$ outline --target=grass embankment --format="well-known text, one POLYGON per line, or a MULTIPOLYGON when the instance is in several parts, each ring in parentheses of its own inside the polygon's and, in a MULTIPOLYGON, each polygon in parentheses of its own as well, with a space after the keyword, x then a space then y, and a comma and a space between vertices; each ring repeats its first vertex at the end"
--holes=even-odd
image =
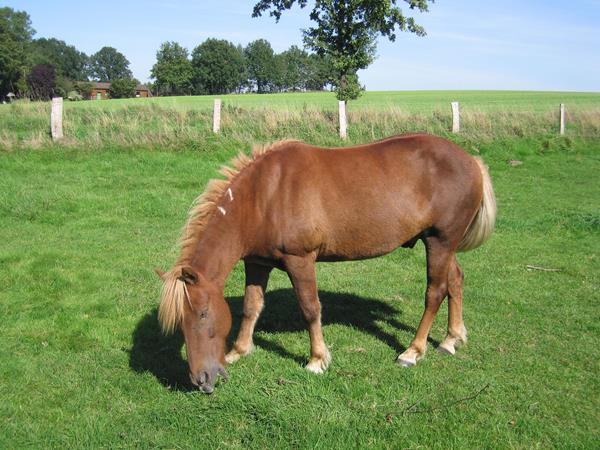
MULTIPOLYGON (((600 94, 585 93, 429 91, 425 92, 370 92, 348 106, 349 139, 358 141, 408 132, 425 131, 445 136, 451 128, 450 100, 461 101, 461 133, 478 140, 487 140, 506 137, 530 137, 556 134, 558 130, 558 107, 561 102, 567 105, 567 134, 573 136, 600 137, 600 94)), ((206 149, 212 147, 215 138, 212 132, 212 96, 76 102, 65 104, 64 123, 65 138, 59 145, 76 148, 134 147, 143 146, 161 149, 206 149)), ((329 145, 339 145, 337 103, 332 93, 294 93, 269 95, 223 95, 222 128, 220 141, 236 147, 254 141, 270 141, 292 137, 311 142, 324 142, 329 145)), ((49 133, 50 104, 18 102, 12 105, 0 105, 0 148, 10 149, 47 147, 52 145, 49 133)))
MULTIPOLYGON (((453 137, 471 152, 481 154, 490 167, 499 204, 498 225, 492 240, 480 249, 458 256, 466 274, 465 319, 471 340, 454 358, 436 354, 432 346, 445 336, 446 305, 442 308, 432 331, 428 356, 411 370, 396 366, 395 357, 410 341, 422 313, 426 266, 422 244, 374 260, 318 265, 325 337, 334 359, 328 373, 316 377, 302 368, 309 351, 308 337, 286 275, 273 273, 264 311, 257 328, 255 353, 230 367, 231 381, 219 384, 211 397, 189 389, 182 336, 162 337, 155 317, 161 283, 151 268, 169 268, 178 253, 175 244, 189 205, 221 164, 252 142, 238 141, 261 134, 255 130, 239 137, 205 135, 205 152, 114 148, 112 144, 94 151, 56 147, 0 153, 0 336, 0 448, 160 447, 179 448, 355 448, 595 448, 600 435, 600 321, 598 301, 600 297, 600 184, 600 144, 598 139, 546 136, 479 139, 469 136, 453 137), (528 271, 527 264, 561 270, 557 272, 528 271), (524 163, 514 167, 506 163, 515 158, 524 163)), ((228 280, 225 291, 238 325, 242 312, 243 268, 239 264, 228 280)), ((326 132, 290 129, 293 138, 314 132, 314 144, 340 143, 326 132)), ((351 133, 350 142, 366 142, 372 137, 367 124, 359 137, 351 133)))

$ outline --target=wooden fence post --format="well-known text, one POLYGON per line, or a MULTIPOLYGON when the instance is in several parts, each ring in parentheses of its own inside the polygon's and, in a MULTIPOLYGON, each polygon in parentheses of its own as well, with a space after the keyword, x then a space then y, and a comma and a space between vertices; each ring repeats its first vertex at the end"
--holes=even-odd
POLYGON ((560 135, 564 135, 565 133, 566 120, 565 111, 565 106, 562 102, 560 105, 560 124, 559 128, 560 130, 560 135))
POLYGON ((452 112, 452 132, 457 134, 460 130, 460 117, 459 102, 451 102, 452 112))
POLYGON ((63 138, 62 118, 63 112, 63 97, 56 97, 52 99, 51 118, 51 136, 54 141, 63 138))
POLYGON ((221 101, 220 99, 216 99, 214 100, 213 121, 213 131, 214 133, 218 133, 220 129, 221 109, 221 101))
POLYGON ((341 139, 346 139, 347 137, 347 130, 346 107, 346 102, 344 101, 339 101, 339 134, 341 139))

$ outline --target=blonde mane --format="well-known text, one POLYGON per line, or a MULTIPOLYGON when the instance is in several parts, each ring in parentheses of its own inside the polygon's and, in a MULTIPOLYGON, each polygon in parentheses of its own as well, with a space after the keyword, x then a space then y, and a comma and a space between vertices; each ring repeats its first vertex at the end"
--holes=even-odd
POLYGON ((284 140, 268 145, 255 145, 250 156, 242 152, 230 161, 229 165, 222 166, 219 172, 224 175, 225 179, 210 179, 203 193, 198 196, 193 203, 189 213, 187 222, 182 231, 180 242, 181 252, 174 267, 167 273, 163 275, 163 286, 158 316, 163 332, 172 333, 183 318, 184 312, 184 302, 188 299, 186 285, 180 278, 182 274, 182 268, 188 264, 194 256, 195 244, 208 224, 209 220, 218 208, 218 203, 239 173, 263 155, 272 151, 281 149, 289 144, 302 142, 295 140, 284 140))

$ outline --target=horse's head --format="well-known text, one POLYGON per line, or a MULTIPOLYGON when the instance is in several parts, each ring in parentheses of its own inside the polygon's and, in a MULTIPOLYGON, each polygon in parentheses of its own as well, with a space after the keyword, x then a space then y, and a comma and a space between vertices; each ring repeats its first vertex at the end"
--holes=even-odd
POLYGON ((198 272, 189 267, 177 267, 166 273, 156 270, 164 282, 161 303, 159 309, 159 320, 164 332, 169 333, 179 326, 183 333, 185 341, 191 380, 194 385, 199 387, 204 393, 212 393, 217 379, 219 375, 226 377, 225 362, 226 340, 231 328, 231 315, 229 307, 224 298, 222 289, 212 283, 198 272))

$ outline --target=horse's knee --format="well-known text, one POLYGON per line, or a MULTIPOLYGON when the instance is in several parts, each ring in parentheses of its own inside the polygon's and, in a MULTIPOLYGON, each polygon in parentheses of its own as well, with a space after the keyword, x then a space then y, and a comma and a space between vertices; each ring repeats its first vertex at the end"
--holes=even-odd
POLYGON ((247 287, 246 292, 243 308, 243 313, 244 317, 249 318, 255 318, 259 315, 263 308, 264 304, 264 296, 261 289, 258 287, 247 287))
POLYGON ((428 286, 426 295, 425 300, 425 307, 437 309, 440 305, 448 293, 448 284, 444 282, 438 283, 428 286))
POLYGON ((315 321, 320 320, 321 312, 321 305, 318 299, 313 299, 309 300, 300 300, 300 307, 304 317, 307 322, 311 323, 315 321))

